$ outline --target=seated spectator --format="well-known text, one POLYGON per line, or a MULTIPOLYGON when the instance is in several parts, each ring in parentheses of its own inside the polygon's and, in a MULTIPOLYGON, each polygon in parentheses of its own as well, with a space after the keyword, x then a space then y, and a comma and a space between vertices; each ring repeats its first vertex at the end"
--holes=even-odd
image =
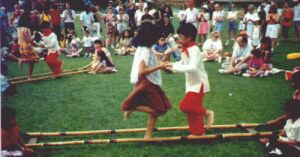
POLYGON ((20 129, 16 120, 16 110, 12 108, 8 107, 2 107, 1 110, 1 156, 3 157, 20 156, 24 157, 31 156, 29 157, 35 156, 35 155, 32 149, 26 147, 20 135, 20 129))
POLYGON ((82 50, 80 47, 80 42, 79 38, 77 38, 75 34, 71 34, 73 35, 70 35, 66 38, 68 38, 67 42, 66 57, 79 57, 82 50))
POLYGON ((1 82, 1 95, 3 99, 3 96, 12 96, 16 94, 17 92, 16 90, 16 86, 9 83, 8 78, 7 80, 8 69, 7 65, 6 65, 3 63, 1 63, 1 76, 0 74, 1 82))
POLYGON ((252 47, 249 43, 248 45, 248 38, 245 36, 243 36, 239 35, 236 40, 237 40, 237 44, 233 47, 233 51, 232 56, 230 60, 229 66, 222 65, 222 69, 219 69, 219 73, 224 74, 230 74, 228 73, 236 74, 240 74, 246 70, 248 66, 247 63, 251 54, 250 52, 251 52, 253 48, 252 47))
POLYGON ((208 39, 204 42, 203 47, 203 61, 206 61, 217 60, 220 64, 221 60, 221 54, 223 49, 222 42, 220 39, 220 36, 218 32, 213 32, 210 39, 208 39))
POLYGON ((248 67, 246 73, 243 74, 244 77, 263 77, 265 73, 264 62, 262 54, 260 50, 258 49, 253 49, 251 52, 251 58, 248 62, 248 67))
POLYGON ((162 35, 158 40, 158 41, 152 48, 152 50, 156 56, 158 61, 161 62, 163 59, 165 51, 169 48, 167 44, 165 36, 162 35))
POLYGON ((119 44, 119 48, 117 49, 115 49, 115 54, 118 55, 126 55, 131 53, 131 39, 129 35, 129 30, 125 30, 122 35, 122 37, 119 44))
POLYGON ((93 48, 93 44, 92 37, 90 35, 89 31, 87 30, 86 29, 85 34, 81 42, 83 43, 83 45, 85 53, 84 57, 91 57, 92 55, 93 48))

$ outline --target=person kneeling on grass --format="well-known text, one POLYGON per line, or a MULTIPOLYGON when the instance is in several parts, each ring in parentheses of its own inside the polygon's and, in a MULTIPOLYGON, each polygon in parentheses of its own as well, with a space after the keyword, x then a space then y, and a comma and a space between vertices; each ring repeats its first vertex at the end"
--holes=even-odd
POLYGON ((205 93, 209 92, 210 89, 208 80, 208 76, 206 71, 204 67, 204 62, 202 61, 200 49, 195 45, 195 39, 197 34, 197 30, 193 24, 188 23, 180 26, 177 31, 182 47, 182 59, 178 62, 168 65, 169 67, 168 69, 174 72, 178 72, 185 73, 186 79, 186 94, 184 98, 180 104, 180 110, 186 114, 189 126, 190 136, 195 136, 203 135, 205 131, 203 120, 204 115, 207 119, 207 129, 213 124, 214 118, 214 112, 205 109, 202 104, 205 93))
POLYGON ((269 157, 299 157, 300 155, 300 100, 289 99, 284 105, 284 110, 287 116, 286 125, 285 123, 284 129, 278 135, 274 136, 269 139, 261 139, 260 142, 265 143, 268 154, 269 157))
POLYGON ((2 107, 1 110, 1 157, 31 157, 36 156, 33 151, 33 150, 25 146, 23 140, 20 135, 20 129, 16 121, 16 110, 12 108, 8 107, 2 107))
POLYGON ((111 60, 108 58, 102 47, 102 41, 100 40, 95 40, 94 43, 95 52, 93 57, 93 61, 89 64, 87 66, 83 67, 83 69, 91 67, 91 72, 90 70, 89 74, 96 74, 97 72, 104 73, 108 73, 117 72, 117 71, 111 60))

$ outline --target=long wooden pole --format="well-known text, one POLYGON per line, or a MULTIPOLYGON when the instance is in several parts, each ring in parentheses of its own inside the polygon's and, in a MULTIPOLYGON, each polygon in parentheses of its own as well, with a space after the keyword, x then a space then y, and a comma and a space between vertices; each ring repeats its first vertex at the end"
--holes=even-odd
MULTIPOLYGON (((58 132, 30 132, 26 134, 29 136, 35 137, 48 136, 77 136, 88 135, 107 134, 127 133, 132 133, 145 132, 146 130, 146 128, 132 128, 130 129, 126 129, 106 130, 102 130, 82 131, 78 131, 58 132)), ((238 124, 218 125, 213 125, 208 129, 224 129, 243 128, 253 128, 258 127, 265 126, 265 124, 254 123, 252 124, 238 124)), ((188 126, 180 126, 178 127, 165 127, 155 128, 154 131, 179 131, 188 130, 188 126)))
MULTIPOLYGON (((18 77, 10 78, 9 81, 13 81, 26 79, 29 77, 27 76, 22 76, 18 77)), ((36 77, 50 75, 53 73, 51 72, 47 73, 45 73, 32 75, 32 77, 36 77)), ((61 73, 64 73, 74 71, 83 70, 80 68, 78 68, 76 69, 65 70, 61 73)))
MULTIPOLYGON (((10 83, 12 84, 19 84, 21 83, 32 82, 46 80, 52 78, 51 74, 50 76, 40 77, 34 78, 31 80, 21 80, 13 82, 10 83)), ((65 76, 76 74, 80 74, 81 73, 91 71, 88 69, 84 69, 86 70, 81 70, 73 72, 66 72, 59 75, 60 77, 65 76)))
POLYGON ((258 137, 260 138, 265 137, 269 137, 276 133, 272 132, 261 132, 259 133, 238 133, 218 134, 209 135, 195 136, 185 136, 165 137, 160 137, 147 139, 141 138, 135 138, 115 139, 105 139, 85 140, 72 141, 56 142, 41 143, 31 144, 26 144, 27 147, 36 147, 55 146, 78 145, 91 144, 99 144, 120 143, 131 143, 152 142, 166 142, 187 141, 197 141, 206 140, 227 139, 241 138, 252 137, 258 137))

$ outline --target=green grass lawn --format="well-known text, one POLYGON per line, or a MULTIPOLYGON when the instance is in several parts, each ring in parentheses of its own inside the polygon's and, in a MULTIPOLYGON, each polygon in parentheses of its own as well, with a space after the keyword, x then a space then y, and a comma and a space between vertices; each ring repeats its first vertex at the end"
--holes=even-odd
MULTIPOLYGON (((89 75, 85 73, 61 78, 61 79, 22 84, 17 87, 18 95, 2 101, 2 105, 8 105, 16 108, 18 115, 17 119, 21 128, 24 132, 49 131, 75 131, 105 129, 112 129, 145 127, 148 116, 143 113, 134 112, 127 123, 123 121, 123 113, 120 109, 120 105, 133 89, 133 85, 129 83, 132 60, 133 56, 112 56, 119 72, 115 74, 105 74, 89 75)), ((250 123, 263 123, 282 114, 282 105, 285 100, 292 97, 293 91, 288 82, 284 80, 284 74, 282 73, 263 78, 252 79, 229 75, 221 75, 217 72, 220 65, 213 62, 205 63, 212 91, 205 96, 204 107, 215 111, 215 124, 234 124, 243 122, 250 123)), ((197 157, 261 157, 266 156, 263 147, 257 140, 222 140, 205 143, 189 142, 152 144, 146 143, 132 143, 97 145, 89 145, 43 148, 36 150, 43 156, 104 157, 117 157, 121 156, 128 157, 197 157)), ((184 95, 185 87, 185 81, 184 74, 163 74, 163 88, 172 103, 172 108, 158 120, 157 127, 176 126, 182 126, 187 124, 185 116, 177 107, 184 95)), ((300 51, 300 43, 282 43, 276 48, 273 60, 274 66, 280 68, 283 64, 285 69, 290 69, 299 64, 299 60, 286 60, 286 54, 300 51)), ((40 139, 40 142, 68 140, 140 137, 144 137, 142 133, 134 133, 136 134, 105 135, 82 137, 48 138, 40 139)), ((90 62, 90 58, 65 58, 61 55, 60 59, 64 61, 66 70, 81 67, 90 62)), ((18 69, 17 63, 8 63, 10 77, 22 76, 27 74, 27 65, 23 66, 23 70, 18 69)), ((155 132, 154 137, 188 135, 188 131, 178 132, 155 132)), ((34 69, 34 74, 50 72, 43 60, 34 69)), ((80 37, 82 33, 77 24, 76 29, 80 37)), ((219 131, 208 131, 207 134, 222 133, 219 131)), ((174 19, 176 30, 179 22, 174 19)), ((230 46, 225 47, 225 51, 230 51, 230 46)), ((227 33, 226 28, 222 35, 227 33)))

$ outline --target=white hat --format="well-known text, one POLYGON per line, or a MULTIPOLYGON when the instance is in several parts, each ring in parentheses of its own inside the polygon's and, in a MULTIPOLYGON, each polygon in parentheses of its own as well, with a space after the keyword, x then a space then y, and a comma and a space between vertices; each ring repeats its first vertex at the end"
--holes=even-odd
POLYGON ((208 4, 207 6, 206 4, 201 7, 207 9, 208 9, 208 4))

